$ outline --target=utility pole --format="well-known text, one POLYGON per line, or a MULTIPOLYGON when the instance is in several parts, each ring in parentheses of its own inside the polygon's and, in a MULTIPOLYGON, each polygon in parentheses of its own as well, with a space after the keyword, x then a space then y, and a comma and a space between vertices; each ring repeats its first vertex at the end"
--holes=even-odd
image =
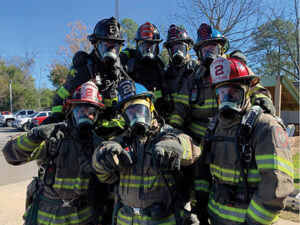
POLYGON ((9 85, 10 93, 10 112, 13 113, 12 108, 12 93, 11 80, 10 81, 9 85))
POLYGON ((119 8, 120 4, 119 0, 115 0, 115 16, 117 21, 119 21, 119 8))

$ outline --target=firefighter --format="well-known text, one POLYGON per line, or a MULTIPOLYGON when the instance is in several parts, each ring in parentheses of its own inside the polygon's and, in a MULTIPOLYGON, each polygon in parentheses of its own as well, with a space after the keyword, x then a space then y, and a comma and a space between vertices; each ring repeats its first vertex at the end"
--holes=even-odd
POLYGON ((125 80, 120 83, 119 93, 121 97, 117 107, 122 113, 129 128, 123 135, 116 137, 112 140, 102 143, 95 151, 93 158, 93 166, 102 182, 107 183, 111 183, 118 181, 116 196, 117 200, 113 216, 116 224, 184 224, 189 214, 184 209, 183 201, 178 190, 180 178, 179 170, 181 165, 191 165, 198 157, 200 153, 199 147, 194 143, 190 137, 166 124, 160 122, 164 120, 157 120, 154 116, 154 107, 155 97, 152 92, 148 92, 145 87, 127 80, 125 80))
MULTIPOLYGON (((37 127, 22 135, 15 137, 4 146, 3 153, 7 162, 13 165, 21 165, 31 161, 36 160, 40 167, 38 175, 28 186, 27 190, 26 207, 26 211, 23 217, 26 225, 43 224, 78 224, 82 225, 91 224, 109 224, 110 221, 104 221, 105 211, 104 205, 106 204, 108 194, 112 191, 112 187, 102 183, 98 180, 93 170, 91 161, 94 150, 94 146, 98 145, 103 139, 95 136, 93 131, 97 119, 104 112, 105 106, 96 86, 93 82, 89 81, 80 86, 66 102, 64 106, 65 108, 66 122, 54 123, 37 127), (102 221, 98 220, 102 214, 102 221)), ((106 218, 111 218, 110 215, 106 215, 106 218)))
MULTIPOLYGON (((221 56, 225 58, 230 57, 238 58, 246 63, 246 58, 238 51, 234 51, 228 56, 225 55, 229 47, 229 42, 227 38, 222 35, 219 31, 206 24, 201 24, 197 32, 197 39, 194 48, 201 65, 196 68, 194 74, 193 74, 183 81, 182 87, 175 100, 175 109, 171 116, 170 124, 173 126, 183 130, 194 139, 200 143, 202 140, 210 120, 218 112, 217 103, 210 85, 210 78, 209 67, 211 63, 216 57, 221 56)), ((209 183, 210 177, 209 168, 203 163, 201 158, 195 165, 199 168, 195 168, 196 172, 198 170, 202 171, 194 181, 195 194, 197 198, 196 210, 198 214, 199 219, 203 224, 207 224, 207 217, 208 217, 206 208, 208 199, 209 183)), ((267 112, 274 114, 275 110, 271 100, 271 95, 259 82, 255 86, 251 87, 249 94, 251 97, 251 103, 258 105, 264 109, 267 112)))
POLYGON ((164 91, 165 85, 163 81, 164 69, 165 65, 164 64, 158 55, 159 53, 159 45, 162 41, 159 31, 155 25, 149 22, 146 22, 139 27, 136 33, 136 49, 130 49, 128 48, 121 52, 120 56, 122 64, 126 67, 129 75, 134 81, 143 85, 150 91, 152 91, 155 95, 157 100, 155 104, 155 107, 159 115, 163 116, 166 109, 165 102, 165 95, 164 91))
POLYGON ((125 72, 120 64, 119 54, 122 48, 125 39, 123 39, 120 30, 120 23, 113 17, 101 20, 97 23, 92 34, 87 37, 93 46, 93 50, 89 54, 82 51, 76 53, 73 58, 73 65, 63 86, 60 87, 53 100, 52 114, 43 124, 62 121, 64 117, 62 107, 63 99, 67 97, 78 87, 85 82, 91 79, 97 84, 99 91, 104 96, 104 101, 107 107, 102 120, 98 120, 97 131, 100 136, 110 137, 123 130, 124 121, 116 114, 113 107, 117 100, 117 86, 122 76, 125 76, 125 72))
POLYGON ((167 39, 165 43, 164 41, 164 46, 167 50, 169 55, 169 63, 164 76, 164 80, 166 84, 167 89, 166 94, 166 102, 168 111, 165 118, 168 123, 170 118, 168 116, 173 112, 174 108, 174 102, 177 96, 182 85, 183 81, 193 74, 195 68, 199 63, 195 60, 193 60, 189 54, 189 50, 193 47, 194 42, 188 35, 186 31, 182 28, 173 24, 168 29, 167 39))
POLYGON ((275 224, 278 217, 285 204, 289 193, 293 191, 293 165, 291 151, 289 147, 288 138, 283 124, 273 116, 264 112, 260 106, 251 107, 250 92, 252 87, 260 80, 243 62, 233 58, 226 59, 219 57, 212 62, 210 67, 211 81, 217 98, 219 113, 211 123, 208 130, 208 135, 205 149, 212 179, 208 209, 212 224, 231 224, 275 224))

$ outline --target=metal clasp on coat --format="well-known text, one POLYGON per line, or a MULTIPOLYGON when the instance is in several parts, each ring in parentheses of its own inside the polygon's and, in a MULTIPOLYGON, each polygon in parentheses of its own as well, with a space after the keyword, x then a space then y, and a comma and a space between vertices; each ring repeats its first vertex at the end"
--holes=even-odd
POLYGON ((141 208, 138 208, 132 207, 133 213, 135 215, 141 215, 141 210, 140 212, 141 208))
POLYGON ((62 200, 62 202, 63 202, 61 206, 65 208, 69 208, 72 207, 71 203, 73 202, 70 200, 62 200))

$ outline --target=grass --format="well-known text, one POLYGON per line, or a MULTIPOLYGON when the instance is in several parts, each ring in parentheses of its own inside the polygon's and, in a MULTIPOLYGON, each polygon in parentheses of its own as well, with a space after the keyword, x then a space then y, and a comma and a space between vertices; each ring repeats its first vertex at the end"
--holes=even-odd
POLYGON ((300 176, 299 178, 300 159, 300 153, 297 153, 293 155, 294 172, 294 187, 295 189, 299 189, 299 184, 300 180, 299 182, 300 176))

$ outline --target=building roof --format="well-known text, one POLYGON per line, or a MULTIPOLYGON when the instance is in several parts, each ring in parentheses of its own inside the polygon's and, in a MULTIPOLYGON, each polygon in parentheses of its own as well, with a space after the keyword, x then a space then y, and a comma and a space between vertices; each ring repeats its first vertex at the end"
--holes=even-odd
MULTIPOLYGON (((281 111, 299 111, 299 81, 297 82, 293 82, 285 76, 280 76, 282 86, 281 99, 281 111)), ((275 96, 275 92, 276 82, 278 78, 278 76, 263 76, 259 79, 261 79, 263 86, 267 88, 270 92, 272 94, 273 100, 274 102, 275 96)))

